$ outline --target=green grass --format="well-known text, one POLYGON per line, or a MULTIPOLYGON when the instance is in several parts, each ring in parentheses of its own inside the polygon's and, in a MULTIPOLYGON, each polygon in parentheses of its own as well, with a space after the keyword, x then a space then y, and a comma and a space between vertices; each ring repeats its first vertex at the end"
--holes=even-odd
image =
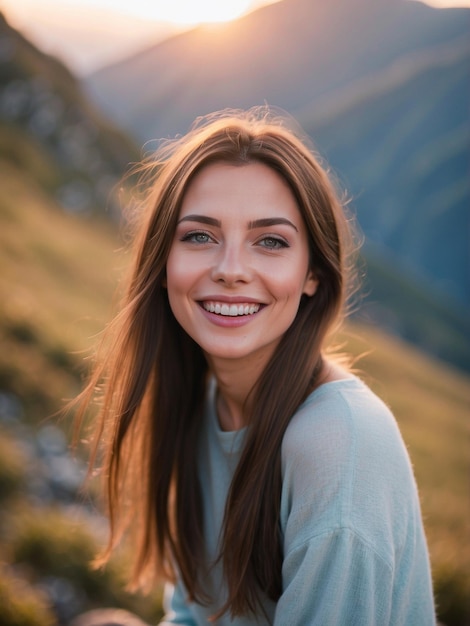
MULTIPOLYGON (((73 397, 80 388, 85 354, 110 316, 119 279, 127 263, 116 233, 110 225, 96 219, 84 219, 65 214, 34 183, 12 166, 2 162, 0 166, 0 380, 0 392, 13 392, 22 402, 25 422, 35 428, 63 406, 63 399, 73 397)), ((396 415, 415 469, 430 549, 441 620, 448 626, 459 626, 468 622, 465 599, 470 593, 470 582, 467 570, 470 559, 469 525, 470 461, 468 453, 470 392, 469 377, 372 328, 354 324, 343 337, 346 349, 359 358, 355 367, 372 387, 390 406, 396 415)), ((61 560, 70 559, 70 571, 79 572, 88 585, 95 580, 85 567, 93 540, 75 530, 70 537, 70 553, 60 553, 56 537, 48 536, 48 531, 65 533, 70 520, 49 509, 44 514, 51 523, 27 525, 26 520, 35 513, 24 499, 24 474, 14 452, 18 445, 18 455, 25 454, 24 449, 3 431, 0 435, 0 498, 0 557, 12 566, 20 558, 30 562, 34 575, 27 575, 22 584, 32 586, 39 571, 31 564, 40 553, 40 567, 56 572, 61 560)), ((101 598, 116 598, 116 578, 99 578, 101 598), (111 596, 104 591, 106 585, 113 588, 111 596)), ((157 614, 158 608, 145 606, 145 617, 157 614)), ((30 591, 32 605, 43 600, 30 591)), ((130 599, 120 600, 131 607, 130 599)))
MULTIPOLYGON (((21 402, 23 423, 33 431, 45 424, 58 423, 68 431, 68 422, 53 416, 80 390, 86 365, 85 358, 110 315, 120 277, 126 262, 115 228, 105 220, 80 218, 64 213, 34 182, 9 163, 0 162, 0 351, 0 393, 14 394, 21 402)), ((27 481, 36 474, 35 461, 22 440, 21 431, 7 425, 0 428, 0 561, 15 567, 15 572, 8 568, 0 571, 0 599, 4 595, 11 609, 7 616, 0 608, 0 621, 8 618, 8 624, 39 626, 57 623, 49 619, 50 614, 38 585, 43 576, 67 578, 87 595, 89 608, 114 605, 136 612, 151 623, 161 616, 160 596, 158 592, 151 598, 130 595, 124 591, 124 573, 127 561, 122 555, 104 572, 95 572, 89 563, 104 538, 87 519, 78 519, 47 501, 39 507, 27 497, 27 481), (20 608, 10 598, 18 588, 23 589, 31 609, 20 608)))
POLYGON ((64 395, 75 394, 78 374, 84 361, 79 353, 89 348, 111 310, 112 296, 124 263, 122 255, 114 254, 119 246, 115 232, 107 222, 96 219, 88 220, 65 214, 35 184, 5 162, 0 162, 0 184, 2 191, 0 199, 0 337, 3 355, 0 359, 0 386, 8 382, 10 390, 21 396, 27 404, 29 399, 36 401, 39 395, 42 407, 55 411, 64 395))

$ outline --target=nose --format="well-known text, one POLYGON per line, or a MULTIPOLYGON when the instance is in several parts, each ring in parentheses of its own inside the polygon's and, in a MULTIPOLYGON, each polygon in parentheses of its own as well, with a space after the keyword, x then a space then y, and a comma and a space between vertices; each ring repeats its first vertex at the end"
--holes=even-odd
POLYGON ((251 281, 251 271, 247 256, 247 252, 243 250, 243 247, 236 245, 224 245, 218 250, 211 273, 211 277, 213 281, 223 283, 230 285, 240 282, 245 283, 251 281))

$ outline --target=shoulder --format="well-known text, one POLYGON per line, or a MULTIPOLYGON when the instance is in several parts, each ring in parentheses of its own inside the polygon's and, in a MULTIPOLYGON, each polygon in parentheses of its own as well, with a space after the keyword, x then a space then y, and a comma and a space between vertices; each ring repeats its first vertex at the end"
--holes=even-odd
POLYGON ((281 510, 281 523, 287 541, 291 547, 302 541, 341 529, 349 529, 382 552, 384 546, 393 544, 396 538, 401 543, 405 535, 408 516, 416 519, 419 509, 415 483, 408 455, 395 419, 388 407, 358 378, 353 377, 324 384, 312 393, 294 415, 285 433, 281 451, 283 480, 281 510))
POLYGON ((348 459, 353 460, 354 454, 359 455, 367 452, 370 461, 374 455, 381 455, 388 449, 393 453, 404 453, 402 439, 395 419, 391 411, 379 397, 364 383, 356 376, 326 383, 314 390, 293 416, 284 436, 282 447, 283 465, 288 464, 292 456, 298 458, 304 451, 310 458, 314 452, 318 462, 323 466, 329 460, 343 463, 348 459))

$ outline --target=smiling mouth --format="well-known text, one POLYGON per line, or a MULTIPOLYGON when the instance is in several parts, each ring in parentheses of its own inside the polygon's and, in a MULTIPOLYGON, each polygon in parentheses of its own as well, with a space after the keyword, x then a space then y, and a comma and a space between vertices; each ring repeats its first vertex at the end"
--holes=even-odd
POLYGON ((260 304, 249 303, 231 304, 215 302, 209 301, 211 302, 202 302, 202 307, 208 312, 217 314, 217 315, 234 317, 241 316, 252 315, 258 312, 261 306, 260 304))

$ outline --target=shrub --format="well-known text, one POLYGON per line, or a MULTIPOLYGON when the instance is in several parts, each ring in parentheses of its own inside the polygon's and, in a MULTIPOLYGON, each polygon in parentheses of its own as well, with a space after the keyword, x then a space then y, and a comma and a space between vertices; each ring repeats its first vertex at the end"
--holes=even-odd
POLYGON ((23 321, 16 321, 11 323, 10 327, 8 330, 11 337, 22 343, 32 345, 36 344, 38 340, 36 333, 33 329, 27 322, 23 321))
POLYGON ((467 573, 455 568, 447 566, 442 566, 434 572, 434 585, 438 616, 440 622, 446 626, 468 626, 470 623, 470 577, 467 573))
POLYGON ((0 623, 4 626, 55 626, 57 623, 46 598, 39 590, 34 588, 25 580, 14 574, 7 568, 0 568, 0 623))
POLYGON ((26 459, 19 445, 10 438, 2 434, 0 437, 0 504, 4 505, 7 500, 21 491, 25 484, 25 471, 26 459))
POLYGON ((9 541, 8 554, 11 562, 27 567, 32 572, 37 583, 45 585, 51 593, 51 597, 61 599, 65 592, 55 589, 58 585, 75 596, 75 606, 64 607, 62 602, 54 602, 57 613, 69 619, 78 612, 97 607, 110 606, 127 609, 136 613, 143 619, 155 623, 162 616, 161 601, 161 593, 157 590, 151 597, 129 594, 124 589, 124 578, 123 571, 128 568, 127 560, 124 554, 120 559, 113 559, 105 569, 96 570, 90 565, 98 550, 98 543, 92 529, 92 519, 80 513, 70 515, 56 508, 42 509, 25 509, 21 515, 15 515, 15 528, 9 541))
POLYGON ((97 551, 96 542, 86 523, 80 519, 72 519, 57 509, 39 509, 36 514, 24 514, 17 522, 17 527, 10 545, 12 560, 17 563, 30 565, 42 577, 55 577, 68 579, 84 591, 90 599, 113 600, 114 596, 109 573, 105 573, 92 569, 90 564, 97 551))

